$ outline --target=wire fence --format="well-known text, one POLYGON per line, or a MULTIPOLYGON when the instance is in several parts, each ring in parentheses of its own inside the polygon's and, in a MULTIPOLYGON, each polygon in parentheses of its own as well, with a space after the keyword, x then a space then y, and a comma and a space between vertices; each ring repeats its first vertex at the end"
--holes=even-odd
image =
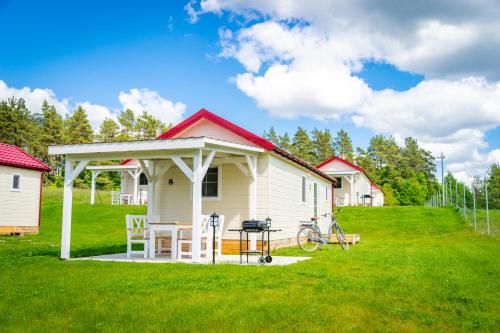
POLYGON ((476 232, 496 238, 500 235, 500 195, 492 195, 488 193, 488 187, 486 182, 478 183, 474 183, 470 187, 456 181, 445 181, 439 192, 434 194, 428 202, 427 205, 431 207, 446 207, 455 208, 461 215, 467 226, 476 232))

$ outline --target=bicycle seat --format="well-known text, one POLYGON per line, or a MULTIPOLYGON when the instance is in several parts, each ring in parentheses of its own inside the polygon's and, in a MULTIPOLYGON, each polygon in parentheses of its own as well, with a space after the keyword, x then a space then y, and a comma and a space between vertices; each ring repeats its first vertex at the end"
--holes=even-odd
POLYGON ((311 221, 318 221, 319 219, 319 217, 313 217, 312 216, 311 221))

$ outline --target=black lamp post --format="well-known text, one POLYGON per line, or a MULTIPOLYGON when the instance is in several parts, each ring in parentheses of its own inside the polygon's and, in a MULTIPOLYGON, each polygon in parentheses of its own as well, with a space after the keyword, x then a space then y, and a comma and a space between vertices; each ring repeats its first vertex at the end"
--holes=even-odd
MULTIPOLYGON (((219 214, 218 216, 215 212, 211 215, 210 216, 210 225, 211 225, 213 229, 213 233, 212 238, 213 238, 212 243, 212 254, 213 264, 215 264, 215 232, 217 227, 219 227, 219 214)), ((221 241, 219 238, 219 242, 221 241)))

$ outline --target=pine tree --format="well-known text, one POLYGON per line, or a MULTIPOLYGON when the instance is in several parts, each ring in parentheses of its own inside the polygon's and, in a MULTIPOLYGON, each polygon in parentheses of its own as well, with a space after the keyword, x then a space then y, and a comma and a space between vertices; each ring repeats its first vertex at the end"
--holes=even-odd
POLYGON ((129 141, 133 139, 136 135, 137 122, 134 113, 131 109, 127 109, 120 112, 118 119, 121 126, 121 130, 118 136, 117 141, 129 141))
POLYGON ((350 162, 354 162, 354 155, 352 142, 348 134, 345 130, 341 129, 341 130, 337 132, 337 135, 333 141, 333 147, 336 154, 340 157, 350 162))
POLYGON ((330 131, 326 129, 322 131, 315 128, 312 132, 314 151, 314 164, 318 164, 330 158, 334 154, 332 144, 332 137, 330 131))
POLYGON ((277 145, 279 145, 280 142, 279 137, 275 130, 273 126, 271 126, 269 130, 269 132, 264 132, 264 135, 263 135, 265 139, 277 145))
POLYGON ((291 147, 292 147, 290 138, 287 132, 286 132, 283 134, 285 135, 279 136, 279 145, 280 147, 289 151, 291 151, 291 147))
POLYGON ((41 125, 41 132, 40 139, 42 152, 40 157, 51 166, 52 170, 57 169, 57 165, 61 163, 62 160, 60 156, 48 155, 48 146, 50 145, 61 144, 65 142, 64 133, 64 122, 62 117, 56 110, 54 106, 49 105, 47 101, 44 101, 42 106, 41 125))
POLYGON ((113 119, 107 118, 101 123, 100 128, 99 135, 98 137, 100 141, 105 142, 109 142, 116 141, 118 134, 119 126, 113 119))
POLYGON ((308 162, 313 163, 313 147, 312 142, 307 131, 301 127, 298 127, 297 131, 294 136, 292 143, 291 151, 298 157, 308 162))
POLYGON ((165 131, 168 126, 167 126, 159 120, 147 112, 143 111, 142 115, 137 118, 136 126, 137 134, 136 139, 153 139, 165 131))
POLYGON ((26 107, 25 102, 22 98, 18 99, 10 98, 0 102, 0 142, 11 144, 15 145, 29 152, 33 153, 34 151, 35 142, 38 138, 34 134, 36 127, 34 119, 26 107))
POLYGON ((93 131, 89 121, 88 122, 87 114, 85 110, 82 106, 78 106, 75 110, 72 115, 66 118, 65 125, 65 131, 67 142, 71 144, 78 143, 88 143, 93 141, 93 131))

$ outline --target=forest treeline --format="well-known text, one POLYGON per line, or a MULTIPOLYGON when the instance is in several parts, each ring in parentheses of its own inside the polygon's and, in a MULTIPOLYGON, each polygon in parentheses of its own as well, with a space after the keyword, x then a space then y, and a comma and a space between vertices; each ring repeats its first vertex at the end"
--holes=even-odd
MULTIPOLYGON (((315 129, 309 131, 299 126, 291 138, 288 133, 278 134, 272 126, 263 136, 267 139, 314 165, 321 163, 334 155, 339 156, 363 168, 371 179, 384 190, 386 205, 423 205, 441 188, 435 176, 435 160, 431 153, 421 148, 415 139, 410 137, 405 139, 404 145, 398 145, 392 136, 374 135, 370 140, 369 146, 365 149, 358 147, 354 149, 351 138, 343 128, 333 135, 329 129, 315 129)), ((83 106, 77 106, 73 112, 62 118, 53 105, 44 102, 40 110, 28 110, 23 99, 10 98, 0 101, 0 142, 12 144, 20 147, 38 158, 50 166, 52 170, 44 179, 46 184, 52 183, 61 186, 63 178, 63 162, 59 156, 48 156, 48 145, 152 139, 168 129, 172 125, 161 122, 145 110, 138 117, 131 109, 122 110, 116 120, 108 118, 101 122, 98 130, 94 132, 90 123, 87 112, 83 106)), ((498 198, 500 183, 500 172, 497 165, 493 165, 486 179, 477 179, 475 183, 486 182, 490 187, 489 192, 498 198)), ((97 188, 109 190, 119 186, 119 174, 114 172, 100 174, 96 182, 97 188)), ((90 172, 84 171, 75 182, 75 186, 86 187, 90 185, 90 172)), ((110 161, 106 163, 115 163, 118 161, 110 161)))

